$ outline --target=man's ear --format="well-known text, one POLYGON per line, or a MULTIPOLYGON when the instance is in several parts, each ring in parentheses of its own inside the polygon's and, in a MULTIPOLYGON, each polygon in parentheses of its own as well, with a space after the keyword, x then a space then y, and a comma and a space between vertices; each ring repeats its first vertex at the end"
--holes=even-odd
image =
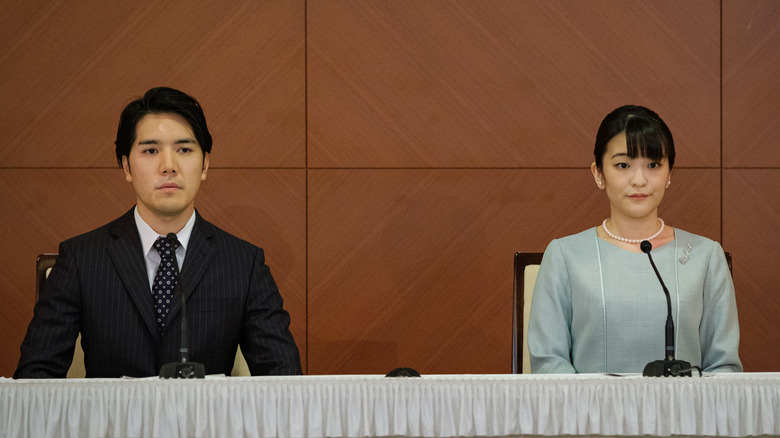
POLYGON ((129 161, 127 156, 122 156, 122 165, 125 175, 126 181, 128 182, 132 182, 132 177, 130 169, 129 161))
POLYGON ((205 181, 209 165, 209 153, 204 153, 204 157, 202 170, 201 179, 203 181, 205 181))

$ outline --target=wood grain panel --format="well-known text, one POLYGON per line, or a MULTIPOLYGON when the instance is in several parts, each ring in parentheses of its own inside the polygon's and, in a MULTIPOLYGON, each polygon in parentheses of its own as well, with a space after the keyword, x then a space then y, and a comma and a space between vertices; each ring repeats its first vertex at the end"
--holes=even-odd
POLYGON ((780 355, 776 347, 780 341, 780 327, 777 322, 780 309, 777 286, 780 282, 780 235, 777 231, 780 227, 780 169, 763 170, 757 169, 724 170, 723 241, 726 249, 734 254, 734 275, 741 332, 740 355, 746 371, 780 371, 780 355))
POLYGON ((648 2, 582 1, 449 0, 417 1, 356 0, 335 2, 309 2, 307 13, 308 138, 310 167, 583 167, 592 161, 587 147, 592 144, 599 121, 611 110, 629 102, 653 107, 668 122, 679 143, 688 145, 690 153, 678 164, 688 166, 719 166, 719 6, 713 0, 648 2), (578 154, 570 153, 573 144, 578 154))
POLYGON ((780 339, 774 320, 780 305, 773 293, 777 279, 778 249, 780 129, 773 118, 780 110, 780 54, 780 5, 772 0, 708 0, 633 2, 606 0, 447 0, 237 1, 228 6, 212 1, 64 2, 36 1, 4 3, 0 21, 0 129, 5 134, 0 142, 0 241, 4 242, 0 263, 0 331, 0 376, 11 376, 32 309, 33 261, 39 252, 56 251, 59 241, 101 225, 126 211, 135 199, 115 163, 112 145, 121 108, 132 98, 157 85, 177 86, 202 102, 215 140, 210 172, 197 204, 204 216, 225 229, 263 247, 293 320, 293 331, 308 373, 383 373, 396 366, 412 366, 425 373, 508 372, 510 367, 512 254, 518 250, 542 251, 550 240, 599 224, 609 208, 587 171, 597 124, 612 109, 627 102, 648 105, 668 122, 678 145, 677 170, 659 214, 671 225, 718 240, 733 254, 742 333, 741 355, 747 371, 778 371, 778 356, 765 342, 780 339))
MULTIPOLYGON (((683 169, 675 168, 671 179, 673 184, 666 191, 663 202, 659 207, 659 217, 663 218, 668 225, 721 242, 721 212, 722 208, 720 186, 721 178, 719 169, 683 169)), ((678 154, 684 155, 685 151, 677 150, 678 154)))
POLYGON ((0 37, 4 43, 0 49, 0 97, 0 128, 5 134, 0 147, 5 167, 75 167, 114 166, 115 158, 104 150, 113 144, 119 114, 126 103, 152 87, 164 85, 182 89, 201 101, 215 139, 214 167, 301 167, 305 165, 305 78, 304 1, 236 1, 226 7, 219 2, 174 0, 170 1, 108 2, 90 0, 73 3, 61 1, 6 2, 0 15, 0 37))
MULTIPOLYGON (((550 240, 599 224, 608 213, 608 203, 587 169, 562 170, 387 170, 311 170, 309 178, 309 372, 313 374, 383 373, 399 366, 410 366, 424 373, 505 373, 511 370, 512 256, 516 250, 543 251, 550 240)), ((664 215, 671 225, 697 223, 701 217, 712 218, 687 229, 711 236, 719 234, 719 175, 717 170, 680 170, 674 179, 682 194, 669 193, 664 215)))
MULTIPOLYGON (((135 203, 135 195, 120 170, 23 170, 2 169, 0 173, 0 206, 0 240, 5 246, 0 258, 0 287, 4 304, 0 308, 0 329, 4 334, 0 339, 0 376, 11 376, 18 360, 20 344, 32 315, 36 256, 44 252, 58 252, 58 242, 102 225, 126 212, 135 203)), ((204 217, 221 227, 264 248, 268 263, 285 301, 285 306, 292 315, 292 330, 305 361, 306 320, 305 263, 305 172, 301 170, 278 170, 272 171, 211 169, 207 181, 202 185, 197 205, 204 217)))
POLYGON ((780 126, 776 116, 780 111, 780 87, 778 80, 780 73, 780 29, 780 2, 769 0, 749 0, 745 1, 723 0, 723 158, 725 167, 779 167, 780 163, 780 126))

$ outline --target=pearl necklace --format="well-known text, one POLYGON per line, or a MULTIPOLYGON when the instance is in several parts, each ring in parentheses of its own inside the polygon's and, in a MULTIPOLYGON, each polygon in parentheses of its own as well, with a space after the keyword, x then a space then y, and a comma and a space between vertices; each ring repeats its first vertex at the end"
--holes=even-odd
POLYGON ((660 218, 657 218, 661 225, 659 229, 656 233, 649 237, 645 239, 629 239, 621 237, 615 235, 609 231, 606 224, 608 219, 605 219, 602 224, 603 227, 608 236, 616 240, 632 244, 636 244, 640 243, 645 240, 651 241, 660 235, 664 229, 665 225, 664 221, 660 218))

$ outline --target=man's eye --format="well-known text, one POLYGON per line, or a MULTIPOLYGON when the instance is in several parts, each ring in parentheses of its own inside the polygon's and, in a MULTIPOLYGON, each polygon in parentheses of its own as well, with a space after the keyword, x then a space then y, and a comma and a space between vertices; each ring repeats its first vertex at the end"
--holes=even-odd
POLYGON ((192 148, 188 147, 183 147, 178 150, 183 153, 190 153, 194 150, 192 148))
POLYGON ((142 151, 144 152, 142 153, 147 154, 156 154, 158 151, 154 148, 149 148, 142 151))

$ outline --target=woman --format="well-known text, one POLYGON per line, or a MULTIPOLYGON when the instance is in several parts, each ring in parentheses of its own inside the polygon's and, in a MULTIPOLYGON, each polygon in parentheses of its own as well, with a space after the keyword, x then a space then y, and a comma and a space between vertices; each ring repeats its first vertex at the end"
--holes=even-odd
POLYGON ((675 330, 676 359, 687 361, 705 371, 743 371, 738 354, 739 332, 734 289, 723 250, 717 242, 668 226, 658 215, 658 207, 671 181, 675 155, 672 133, 656 113, 642 106, 622 106, 606 116, 598 130, 591 169, 597 187, 605 192, 610 204, 610 216, 600 225, 577 234, 552 241, 545 252, 535 286, 528 332, 532 373, 641 373, 649 362, 665 358, 666 297, 646 254, 641 252, 640 243, 645 240, 651 241, 653 259, 670 293, 675 330))

